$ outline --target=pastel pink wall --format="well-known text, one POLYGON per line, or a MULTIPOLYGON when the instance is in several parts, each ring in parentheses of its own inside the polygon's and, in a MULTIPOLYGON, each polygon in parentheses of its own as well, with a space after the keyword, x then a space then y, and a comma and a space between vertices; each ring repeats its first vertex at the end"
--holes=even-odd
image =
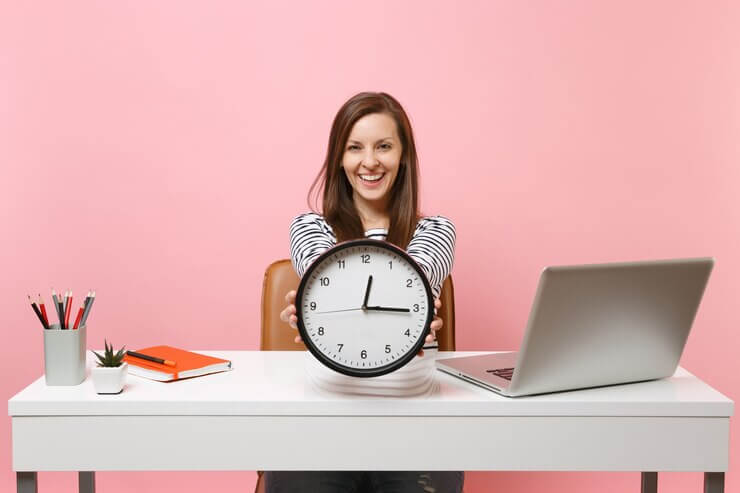
MULTIPOLYGON (((99 297, 90 319, 89 346, 101 347, 105 338, 132 348, 161 343, 204 349, 254 349, 258 346, 259 303, 263 269, 271 260, 288 255, 288 223, 305 205, 306 192, 322 162, 332 117, 345 99, 362 90, 384 90, 399 98, 411 116, 421 160, 424 211, 449 215, 458 225, 455 270, 459 349, 513 349, 519 344, 540 269, 545 265, 712 255, 717 262, 681 364, 733 399, 740 395, 737 289, 740 272, 740 168, 740 4, 729 2, 618 1, 518 2, 264 2, 5 2, 0 3, 0 292, 4 338, 0 368, 2 396, 7 399, 43 373, 41 331, 26 301, 26 294, 71 288, 79 295, 94 287, 99 297)), ((638 473, 477 473, 467 475, 466 491, 625 491, 638 489, 638 473)), ((207 488, 246 492, 253 483, 253 472, 104 473, 98 475, 99 491, 201 491, 207 488)), ((10 419, 0 429, 0 491, 15 489, 10 457, 10 419)), ((700 492, 701 473, 666 473, 660 479, 662 491, 700 492)), ((41 473, 42 492, 72 491, 77 477, 71 473, 41 473)), ((728 492, 740 488, 736 475, 740 437, 733 429, 728 492)))

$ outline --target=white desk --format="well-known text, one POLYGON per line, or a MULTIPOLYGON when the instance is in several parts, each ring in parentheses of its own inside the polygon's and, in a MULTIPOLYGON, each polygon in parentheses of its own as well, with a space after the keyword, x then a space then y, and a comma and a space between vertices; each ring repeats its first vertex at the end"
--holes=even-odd
MULTIPOLYGON (((90 378, 77 387, 46 387, 43 376, 9 400, 13 440, 13 469, 17 472, 18 492, 36 492, 38 471, 80 471, 80 491, 94 492, 94 471, 109 470, 431 470, 643 471, 643 491, 656 492, 657 471, 705 471, 705 492, 723 492, 729 453, 729 418, 733 412, 733 402, 681 368, 672 378, 651 382, 514 399, 502 397, 437 371, 439 387, 432 396, 413 398, 356 397, 327 395, 315 390, 304 380, 304 352, 206 351, 233 361, 234 371, 170 383, 161 383, 129 375, 126 389, 118 396, 95 395, 90 378), (99 447, 101 437, 115 436, 118 448, 99 447), (147 443, 165 444, 164 451, 147 443)), ((475 353, 439 353, 441 357, 475 353)))

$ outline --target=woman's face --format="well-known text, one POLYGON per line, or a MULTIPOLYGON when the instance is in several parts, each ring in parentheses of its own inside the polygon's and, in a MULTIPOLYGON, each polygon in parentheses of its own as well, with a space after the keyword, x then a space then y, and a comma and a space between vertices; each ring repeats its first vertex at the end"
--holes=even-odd
POLYGON ((342 162, 345 173, 353 189, 353 196, 355 203, 364 202, 372 206, 384 208, 390 195, 390 191, 398 173, 402 152, 402 148, 395 121, 392 117, 384 113, 373 113, 365 116, 356 121, 345 145, 342 162))

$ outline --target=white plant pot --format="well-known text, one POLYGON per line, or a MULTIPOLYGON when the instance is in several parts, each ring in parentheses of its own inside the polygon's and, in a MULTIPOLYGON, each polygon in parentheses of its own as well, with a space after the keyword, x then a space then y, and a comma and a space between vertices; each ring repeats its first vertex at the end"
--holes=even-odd
POLYGON ((126 378, 128 367, 128 363, 124 362, 120 367, 92 367, 92 378, 95 391, 99 394, 116 394, 121 393, 126 382, 126 378))

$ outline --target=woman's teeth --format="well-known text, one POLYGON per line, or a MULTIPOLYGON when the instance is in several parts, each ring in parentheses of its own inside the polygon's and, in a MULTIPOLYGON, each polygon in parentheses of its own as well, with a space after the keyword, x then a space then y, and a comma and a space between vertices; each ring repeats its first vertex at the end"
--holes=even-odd
POLYGON ((385 174, 380 174, 376 175, 360 175, 360 178, 364 181, 374 182, 380 180, 383 176, 385 174))

